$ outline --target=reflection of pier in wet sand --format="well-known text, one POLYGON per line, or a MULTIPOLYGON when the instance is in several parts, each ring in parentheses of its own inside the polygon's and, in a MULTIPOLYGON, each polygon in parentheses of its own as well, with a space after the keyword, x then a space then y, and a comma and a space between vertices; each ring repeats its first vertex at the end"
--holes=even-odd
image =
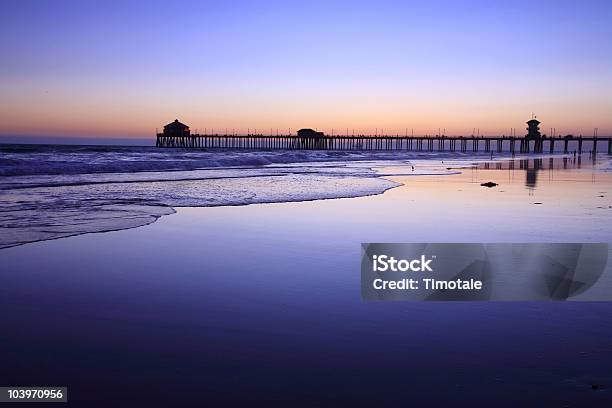
MULTIPOLYGON (((517 171, 525 171, 525 186, 529 188, 536 188, 539 172, 544 171, 552 172, 562 170, 583 169, 583 162, 582 157, 578 155, 573 157, 561 157, 535 158, 512 160, 505 160, 480 163, 473 168, 477 171, 480 170, 503 170, 512 172, 517 171)), ((586 168, 594 168, 596 161, 594 155, 592 160, 585 161, 586 168)))
MULTIPOLYGON (((582 166, 582 158, 578 156, 576 158, 568 157, 559 157, 537 158, 511 160, 489 161, 477 164, 477 168, 481 169, 490 170, 549 170, 572 169, 580 169, 582 166)), ((593 164, 589 161, 590 165, 593 164)))

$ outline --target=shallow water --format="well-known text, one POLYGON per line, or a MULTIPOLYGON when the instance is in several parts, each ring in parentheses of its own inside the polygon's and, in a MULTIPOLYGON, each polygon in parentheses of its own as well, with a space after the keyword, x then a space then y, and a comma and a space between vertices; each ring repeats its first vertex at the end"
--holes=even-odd
MULTIPOLYGON (((551 170, 547 161, 516 162, 514 170, 505 164, 483 164, 444 176, 392 176, 388 179, 404 184, 379 195, 357 198, 225 207, 185 208, 146 227, 30 244, 0 251, 4 279, 0 291, 3 357, 2 384, 68 384, 72 401, 96 405, 88 396, 96 390, 98 405, 124 404, 237 405, 260 403, 304 406, 349 404, 456 405, 458 401, 474 406, 608 406, 612 401, 612 306, 608 303, 441 303, 361 302, 360 297, 360 242, 610 242, 612 175, 593 170, 590 162, 554 161, 551 170), (479 184, 493 180, 499 185, 489 189, 479 184)), ((389 166, 376 169, 382 174, 410 174, 412 168, 389 166)), ((419 163, 422 170, 441 166, 439 162, 419 163)))
MULTIPOLYGON (((0 145, 0 249, 37 241, 60 238, 87 233, 104 232, 137 227, 152 223, 162 216, 174 213, 174 208, 189 206, 228 206, 261 203, 289 202, 375 195, 400 185, 383 176, 405 175, 416 176, 457 174, 487 159, 488 155, 470 155, 458 153, 315 151, 216 151, 173 149, 160 149, 143 147, 0 145)), ((595 163, 585 161, 585 166, 570 160, 570 168, 597 168, 601 173, 609 170, 609 159, 602 159, 595 163)), ((497 159, 503 161, 511 158, 503 156, 497 159)))
MULTIPOLYGON (((369 152, 285 151, 256 152, 250 151, 207 151, 134 147, 50 146, 0 146, 0 248, 88 233, 118 230, 146 225, 165 215, 174 213, 173 207, 196 206, 242 205, 260 203, 302 201, 379 194, 399 184, 382 178, 374 169, 391 164, 407 164, 411 160, 420 160, 421 155, 411 153, 369 152)), ((435 167, 411 169, 411 174, 452 174, 458 172, 439 165, 435 167)), ((435 155, 428 158, 452 158, 457 162, 467 165, 476 158, 464 155, 435 155)))

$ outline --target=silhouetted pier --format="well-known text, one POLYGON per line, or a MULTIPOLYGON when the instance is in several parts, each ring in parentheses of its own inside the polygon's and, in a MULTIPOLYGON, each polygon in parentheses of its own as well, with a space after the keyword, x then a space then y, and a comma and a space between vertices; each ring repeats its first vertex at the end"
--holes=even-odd
POLYGON ((443 134, 434 136, 418 136, 356 135, 348 136, 336 135, 326 135, 322 132, 307 128, 299 130, 296 135, 288 134, 273 135, 253 134, 242 135, 230 134, 192 134, 188 126, 176 120, 164 126, 164 133, 157 133, 156 146, 170 148, 229 149, 252 150, 328 150, 351 151, 392 151, 443 152, 530 153, 558 152, 562 145, 564 153, 575 152, 582 154, 586 142, 591 146, 590 153, 596 153, 601 144, 607 144, 607 153, 612 155, 612 137, 598 137, 596 128, 593 137, 575 137, 571 135, 555 137, 548 137, 540 133, 539 122, 532 114, 532 119, 527 122, 527 133, 524 137, 510 136, 447 136, 443 134))
POLYGON ((575 152, 582 154, 588 144, 590 153, 607 150, 607 154, 612 154, 612 137, 543 137, 534 141, 524 137, 508 136, 467 136, 376 136, 372 135, 344 136, 299 137, 295 135, 265 135, 259 134, 237 135, 217 134, 207 135, 193 134, 176 136, 157 133, 156 147, 176 148, 223 149, 258 150, 330 150, 353 151, 404 151, 427 152, 463 152, 532 153, 575 152))

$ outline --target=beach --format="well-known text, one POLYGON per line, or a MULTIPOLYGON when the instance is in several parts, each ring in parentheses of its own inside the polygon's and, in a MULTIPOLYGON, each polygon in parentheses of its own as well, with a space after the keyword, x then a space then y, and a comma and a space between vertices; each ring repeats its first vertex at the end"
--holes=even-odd
MULTIPOLYGON (((4 357, 2 383, 70 384, 73 401, 92 401, 87 396, 95 390, 100 406, 119 398, 125 403, 185 403, 199 400, 240 406, 253 401, 300 406, 395 404, 448 404, 468 398, 472 406, 516 406, 527 400, 553 406, 605 405, 611 402, 612 327, 605 324, 612 316, 608 302, 363 302, 360 297, 360 243, 365 242, 610 242, 612 179, 606 155, 595 161, 557 155, 520 160, 506 157, 491 162, 485 157, 378 157, 288 164, 274 163, 242 169, 215 168, 226 172, 225 177, 182 174, 179 182, 189 194, 171 196, 175 203, 209 193, 206 183, 231 196, 213 206, 171 205, 160 193, 159 181, 149 182, 159 207, 174 210, 138 227, 29 243, 0 250, 4 278, 1 291, 4 357), (259 183, 284 194, 256 201, 259 183), (498 184, 490 188, 480 185, 490 181, 498 184)), ((102 177, 108 192, 131 190, 110 188, 120 176, 88 173, 79 179, 102 177)), ((612 290, 611 277, 604 277, 593 289, 605 294, 612 290)), ((57 189, 88 189, 94 179, 77 185, 73 180, 57 189)), ((137 189, 146 173, 128 176, 130 189, 137 189)))
POLYGON ((216 407, 483 407, 612 407, 612 24, 612 2, 456 1, 145 1, 27 1, 2 2, 0 106, 0 405, 98 408, 216 407))

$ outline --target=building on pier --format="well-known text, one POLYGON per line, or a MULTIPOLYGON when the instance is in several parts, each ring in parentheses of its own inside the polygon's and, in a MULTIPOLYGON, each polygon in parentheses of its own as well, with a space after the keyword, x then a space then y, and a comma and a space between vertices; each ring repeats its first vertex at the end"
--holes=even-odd
POLYGON ((175 137, 179 137, 190 136, 190 127, 178 121, 176 118, 174 121, 168 124, 163 127, 163 136, 175 137))
POLYGON ((301 148, 318 149, 326 149, 326 139, 324 133, 313 130, 313 129, 306 128, 298 130, 297 135, 299 142, 301 148))
POLYGON ((526 129, 528 133, 525 137, 529 140, 540 140, 542 136, 540 132, 539 125, 541 122, 534 118, 526 122, 528 126, 526 129))
POLYGON ((324 137, 324 133, 313 130, 314 129, 304 128, 306 129, 301 129, 297 131, 297 136, 301 138, 320 138, 324 137))

